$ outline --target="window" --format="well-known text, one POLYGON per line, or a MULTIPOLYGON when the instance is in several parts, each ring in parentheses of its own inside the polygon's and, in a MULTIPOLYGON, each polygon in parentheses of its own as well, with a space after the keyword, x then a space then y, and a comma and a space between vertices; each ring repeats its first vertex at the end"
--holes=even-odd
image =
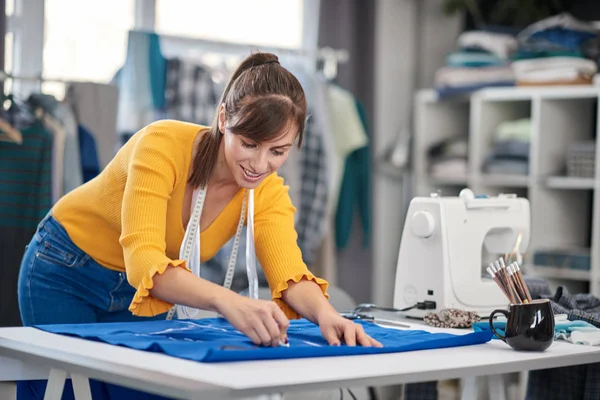
MULTIPOLYGON (((108 82, 125 61, 127 45, 127 32, 134 27, 134 0, 114 0, 92 1, 70 0, 45 0, 45 23, 43 57, 43 77, 100 82, 108 82)), ((42 89, 46 93, 62 98, 64 94, 64 83, 44 82, 42 89)))
POLYGON ((155 29, 160 33, 172 35, 201 38, 210 40, 288 48, 302 48, 303 6, 303 0, 156 0, 156 16, 155 29))

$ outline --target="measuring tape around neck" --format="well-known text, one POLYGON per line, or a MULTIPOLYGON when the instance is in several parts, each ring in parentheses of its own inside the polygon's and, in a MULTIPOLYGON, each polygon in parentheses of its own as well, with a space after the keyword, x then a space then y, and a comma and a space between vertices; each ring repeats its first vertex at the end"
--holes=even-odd
MULTIPOLYGON (((246 267, 249 285, 249 297, 256 299, 258 298, 258 281, 256 267, 256 260, 254 244, 254 191, 251 189, 245 193, 241 209, 240 216, 233 244, 232 252, 223 285, 225 288, 230 289, 232 284, 235 269, 241 234, 243 228, 247 197, 248 199, 248 218, 246 244, 246 267)), ((204 203, 206 196, 206 188, 199 188, 193 192, 192 211, 180 250, 180 259, 185 260, 187 265, 196 276, 200 277, 200 259, 201 255, 200 226, 200 220, 204 203)), ((189 318, 195 318, 200 310, 191 307, 181 306, 182 313, 189 318)), ((177 306, 173 306, 168 313, 166 319, 171 320, 177 310, 177 306)))

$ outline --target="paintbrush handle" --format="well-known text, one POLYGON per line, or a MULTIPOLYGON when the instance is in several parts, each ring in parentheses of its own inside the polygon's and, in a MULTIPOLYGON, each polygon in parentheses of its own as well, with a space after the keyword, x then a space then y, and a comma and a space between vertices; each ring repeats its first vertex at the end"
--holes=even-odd
POLYGON ((527 282, 525 282, 525 279, 522 274, 520 269, 517 270, 517 275, 518 275, 524 290, 525 290, 525 295, 531 304, 532 300, 533 301, 531 297, 531 293, 529 293, 529 289, 527 286, 527 282))

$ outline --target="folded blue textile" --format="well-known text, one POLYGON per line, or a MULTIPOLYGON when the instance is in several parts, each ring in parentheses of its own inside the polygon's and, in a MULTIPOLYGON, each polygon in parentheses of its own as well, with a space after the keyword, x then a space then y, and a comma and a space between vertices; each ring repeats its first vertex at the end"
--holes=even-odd
POLYGON ((491 340, 492 332, 488 330, 461 335, 442 333, 434 333, 418 330, 401 330, 384 328, 367 321, 358 321, 368 334, 383 344, 384 348, 337 346, 330 346, 322 336, 318 326, 304 319, 291 321, 288 330, 289 347, 279 347, 275 348, 256 346, 244 335, 233 328, 226 320, 219 318, 208 318, 197 320, 183 320, 113 323, 74 324, 56 325, 40 325, 35 328, 49 332, 117 345, 140 350, 161 353, 180 358, 202 362, 222 362, 352 355, 400 352, 471 345, 485 343, 491 340))
MULTIPOLYGON (((587 322, 579 320, 572 321, 561 319, 557 319, 555 322, 555 339, 564 338, 568 338, 571 332, 576 331, 596 331, 599 329, 587 322)), ((472 327, 475 332, 490 331, 489 321, 481 321, 474 323, 472 327)), ((495 330, 501 335, 505 335, 506 322, 505 320, 497 321, 497 320, 493 322, 495 330)))

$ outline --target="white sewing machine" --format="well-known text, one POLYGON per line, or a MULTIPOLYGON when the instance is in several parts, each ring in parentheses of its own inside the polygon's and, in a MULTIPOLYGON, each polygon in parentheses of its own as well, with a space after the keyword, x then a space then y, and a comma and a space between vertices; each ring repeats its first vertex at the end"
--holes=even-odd
POLYGON ((429 197, 416 197, 410 202, 399 251, 394 294, 394 308, 401 309, 419 305, 406 312, 407 316, 421 318, 427 313, 445 308, 457 308, 478 313, 482 317, 487 317, 494 309, 506 308, 508 301, 495 282, 483 273, 488 263, 514 250, 520 232, 522 236, 518 253, 524 253, 529 243, 530 231, 530 202, 513 194, 501 194, 495 197, 477 196, 469 189, 463 189, 458 197, 442 197, 434 193, 429 197), (494 255, 494 259, 484 260, 481 254, 484 248, 490 254, 494 255))

